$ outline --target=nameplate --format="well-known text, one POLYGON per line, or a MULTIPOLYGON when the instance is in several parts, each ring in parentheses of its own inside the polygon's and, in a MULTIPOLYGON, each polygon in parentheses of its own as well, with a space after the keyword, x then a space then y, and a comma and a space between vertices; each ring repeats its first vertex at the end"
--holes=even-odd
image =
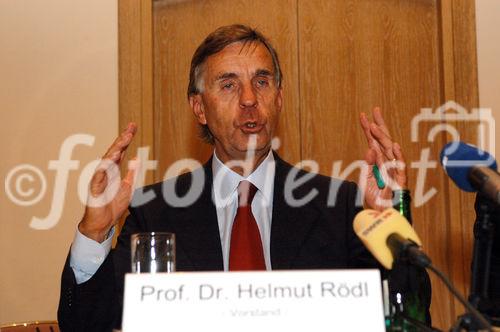
POLYGON ((127 274, 125 280, 123 332, 164 331, 216 331, 220 332, 249 331, 255 332, 272 331, 302 332, 307 331, 385 331, 380 275, 378 270, 322 270, 316 271, 231 272, 185 273, 180 272, 168 274, 127 274))

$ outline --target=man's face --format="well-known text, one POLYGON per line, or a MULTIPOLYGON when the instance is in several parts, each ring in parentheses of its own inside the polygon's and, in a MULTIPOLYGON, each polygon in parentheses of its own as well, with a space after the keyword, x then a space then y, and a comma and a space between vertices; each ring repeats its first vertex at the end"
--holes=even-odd
POLYGON ((244 159, 248 148, 249 138, 254 134, 256 139, 255 154, 268 152, 274 134, 282 104, 282 93, 274 79, 274 69, 271 55, 265 46, 258 42, 244 44, 238 42, 229 45, 219 52, 207 58, 203 68, 203 93, 190 97, 190 104, 199 123, 208 126, 215 139, 215 149, 218 156, 224 162, 237 159, 244 159))

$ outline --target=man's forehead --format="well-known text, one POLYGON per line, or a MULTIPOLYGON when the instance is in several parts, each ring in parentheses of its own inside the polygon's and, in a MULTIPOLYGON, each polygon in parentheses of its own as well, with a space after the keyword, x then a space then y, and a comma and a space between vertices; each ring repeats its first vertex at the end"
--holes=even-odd
POLYGON ((228 45, 220 51, 208 57, 205 64, 212 72, 217 70, 217 76, 227 71, 232 72, 231 68, 235 70, 234 65, 243 64, 249 65, 250 64, 256 68, 252 68, 259 71, 266 70, 273 73, 273 63, 271 54, 264 44, 258 41, 253 41, 243 42, 239 41, 228 45))

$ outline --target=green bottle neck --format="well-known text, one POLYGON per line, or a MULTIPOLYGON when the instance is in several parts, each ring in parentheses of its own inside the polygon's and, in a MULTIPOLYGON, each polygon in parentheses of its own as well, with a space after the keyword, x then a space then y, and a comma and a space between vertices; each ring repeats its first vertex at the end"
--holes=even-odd
POLYGON ((411 208, 411 198, 410 191, 408 190, 395 190, 397 191, 393 191, 393 201, 395 205, 392 207, 397 210, 398 210, 400 214, 404 216, 408 221, 408 222, 412 223, 411 208))

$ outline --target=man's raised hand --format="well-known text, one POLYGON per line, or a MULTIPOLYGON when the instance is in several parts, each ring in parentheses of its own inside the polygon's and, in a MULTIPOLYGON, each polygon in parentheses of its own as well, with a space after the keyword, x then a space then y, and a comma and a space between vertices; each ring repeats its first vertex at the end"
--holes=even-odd
POLYGON ((130 161, 126 177, 122 180, 120 176, 119 166, 124 158, 127 149, 137 131, 137 125, 134 123, 129 123, 127 127, 116 139, 104 155, 101 162, 96 169, 90 182, 86 208, 83 218, 78 226, 81 233, 87 237, 99 242, 103 242, 106 238, 111 228, 115 225, 126 210, 130 202, 133 190, 134 181, 137 171, 138 166, 137 162, 130 161))
POLYGON ((373 111, 373 118, 374 122, 370 122, 365 113, 360 113, 360 122, 368 144, 368 149, 365 155, 365 160, 367 164, 367 173, 366 179, 362 179, 360 186, 364 194, 365 203, 371 208, 381 210, 392 206, 392 191, 407 188, 407 179, 405 162, 401 147, 398 143, 394 143, 380 111, 377 106, 373 111), (380 176, 383 180, 385 186, 381 186, 373 169, 375 164, 380 172, 380 176))

